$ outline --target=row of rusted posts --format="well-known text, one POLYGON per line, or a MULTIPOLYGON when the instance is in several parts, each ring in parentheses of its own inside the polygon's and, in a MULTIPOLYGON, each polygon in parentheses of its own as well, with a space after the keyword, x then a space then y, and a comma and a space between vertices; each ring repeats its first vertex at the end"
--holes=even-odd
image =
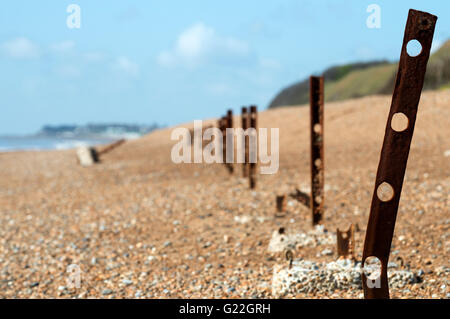
MULTIPOLYGON (((248 108, 246 107, 242 107, 241 120, 241 125, 244 132, 244 141, 243 145, 244 149, 244 162, 242 165, 242 171, 243 177, 249 179, 249 185, 252 190, 256 187, 256 174, 257 162, 250 162, 250 136, 246 129, 252 129, 257 130, 257 107, 253 105, 248 108)), ((218 126, 222 133, 223 141, 222 139, 223 155, 223 162, 227 168, 230 174, 234 174, 234 169, 233 164, 227 162, 227 152, 234 152, 234 149, 228 151, 227 142, 227 128, 233 128, 233 114, 232 110, 228 110, 226 116, 220 118, 218 122, 218 126)), ((231 137, 235 136, 230 134, 231 137)))
MULTIPOLYGON (((437 17, 428 13, 410 9, 406 26, 393 97, 386 127, 383 145, 380 158, 365 239, 362 262, 363 267, 368 257, 374 257, 380 261, 381 267, 378 278, 370 278, 362 271, 362 281, 365 298, 389 298, 389 290, 387 272, 387 267, 406 166, 415 123, 416 116, 432 42, 437 17), (422 48, 421 52, 416 56, 409 55, 407 49, 408 43, 412 40, 417 40, 422 48)), ((310 76, 310 148, 311 194, 307 203, 310 207, 313 226, 323 223, 324 206, 324 77, 318 77, 310 76)), ((337 242, 337 250, 340 257, 355 259, 355 244, 354 239, 355 227, 352 223, 347 231, 336 230, 337 242)), ((245 162, 243 166, 243 176, 249 178, 250 188, 254 188, 256 184, 256 163, 249 163, 249 141, 246 135, 245 146, 245 162)), ((244 131, 248 128, 256 128, 256 107, 251 105, 249 113, 246 107, 242 107, 242 127, 244 131)), ((286 209, 286 195, 276 196, 277 211, 283 213, 286 209)), ((232 127, 232 114, 229 110, 226 118, 222 118, 221 127, 225 133, 226 127, 232 127)), ((289 195, 295 198, 304 200, 307 195, 297 190, 297 193, 289 195)))
MULTIPOLYGON (((381 265, 378 278, 370 278, 362 271, 362 280, 365 298, 389 298, 387 267, 404 176, 419 102, 430 52, 437 17, 428 13, 414 10, 410 10, 408 16, 390 112, 388 118, 375 185, 364 245, 362 264, 370 257, 376 258, 381 265), (418 41, 423 49, 417 56, 409 55, 407 49, 408 43, 413 40, 418 41)), ((321 224, 323 220, 324 208, 324 81, 323 77, 310 76, 310 137, 311 195, 309 199, 313 225, 321 224)), ((341 231, 337 228, 337 249, 339 257, 355 259, 354 249, 355 245, 354 238, 355 227, 352 223, 347 231, 341 231)), ((276 200, 277 211, 281 212, 286 210, 286 195, 277 195, 276 200)), ((298 199, 308 196, 297 189, 297 193, 289 195, 298 199)))

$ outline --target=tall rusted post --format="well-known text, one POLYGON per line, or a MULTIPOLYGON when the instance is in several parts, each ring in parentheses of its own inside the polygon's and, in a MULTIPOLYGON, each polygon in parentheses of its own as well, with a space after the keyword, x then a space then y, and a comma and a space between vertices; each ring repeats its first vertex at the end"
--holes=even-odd
MULTIPOLYGON (((227 112, 226 119, 226 128, 233 128, 233 113, 231 109, 230 108, 227 112)), ((230 174, 232 174, 234 170, 233 163, 226 163, 227 169, 228 169, 230 174)), ((229 152, 234 153, 234 149, 227 149, 230 147, 226 147, 226 152, 229 152)), ((229 138, 234 138, 234 135, 232 134, 227 134, 227 141, 228 139, 229 138)), ((234 145, 234 143, 232 144, 228 144, 230 145, 234 145)), ((227 155, 225 156, 230 156, 228 155, 227 155)))
POLYGON ((387 267, 405 171, 416 118, 417 111, 433 37, 437 17, 428 13, 410 9, 406 26, 390 112, 387 121, 383 145, 379 162, 374 191, 364 245, 363 258, 363 266, 369 257, 377 258, 381 264, 381 271, 378 278, 371 278, 362 273, 362 280, 365 298, 369 299, 382 298, 389 299, 389 290, 387 272, 387 267), (412 40, 417 40, 421 45, 422 51, 415 57, 409 55, 407 51, 408 43, 412 40))
MULTIPOLYGON (((244 155, 244 162, 242 166, 243 168, 243 176, 244 178, 248 177, 248 169, 249 151, 248 146, 249 148, 249 140, 248 135, 245 135, 244 138, 244 146, 243 144, 244 150, 243 149, 244 155)), ((242 107, 241 112, 241 121, 242 128, 244 132, 244 134, 248 127, 248 120, 247 107, 242 107)))
POLYGON ((323 218, 324 202, 324 120, 324 102, 323 77, 318 77, 310 76, 310 126, 311 148, 311 193, 310 204, 312 215, 312 222, 313 226, 321 223, 323 218))
POLYGON ((226 121, 227 123, 226 117, 223 116, 219 121, 220 129, 222 133, 222 152, 223 164, 226 165, 226 121))
MULTIPOLYGON (((257 163, 255 162, 252 163, 249 159, 249 180, 250 188, 253 189, 256 187, 256 169, 257 163)), ((255 129, 255 132, 257 129, 257 107, 255 106, 250 106, 249 121, 249 127, 255 129)), ((257 150, 257 143, 254 144, 256 145, 252 145, 254 149, 251 150, 252 152, 256 152, 257 150)), ((254 134, 256 134, 256 139, 254 140, 257 140, 257 133, 254 134)), ((253 156, 256 158, 257 160, 257 156, 253 156)))

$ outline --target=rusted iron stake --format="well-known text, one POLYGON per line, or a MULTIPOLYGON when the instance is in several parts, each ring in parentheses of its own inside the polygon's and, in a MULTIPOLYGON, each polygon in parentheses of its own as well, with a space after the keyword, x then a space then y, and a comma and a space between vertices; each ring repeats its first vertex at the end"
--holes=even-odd
MULTIPOLYGON (((253 189, 256 187, 256 169, 257 163, 253 163, 249 161, 249 180, 250 188, 253 189)), ((249 127, 254 129, 257 130, 257 107, 255 106, 250 106, 249 121, 249 127)), ((256 152, 256 149, 251 151, 256 152)), ((254 145, 255 148, 258 146, 254 145)))
POLYGON ((309 195, 297 189, 296 189, 295 193, 290 193, 289 196, 295 199, 307 207, 310 207, 310 202, 311 200, 309 195))
MULTIPOLYGON (((243 176, 244 178, 248 177, 248 171, 249 151, 249 140, 248 136, 244 136, 244 163, 242 164, 243 170, 243 176)), ((241 119, 242 123, 241 123, 243 131, 245 132, 247 130, 248 126, 248 120, 247 107, 242 107, 241 111, 241 119)))
POLYGON ((410 9, 406 26, 390 112, 388 117, 382 149, 375 184, 375 188, 372 199, 371 208, 365 239, 363 255, 363 265, 368 257, 377 257, 381 264, 381 275, 375 280, 368 278, 362 272, 362 280, 365 298, 369 299, 380 298, 389 298, 389 290, 387 272, 387 267, 391 245, 406 166, 415 123, 417 110, 425 75, 427 63, 429 56, 437 17, 428 13, 410 9), (415 57, 409 56, 407 52, 407 44, 414 39, 420 42, 422 49, 421 53, 415 57))
POLYGON ((337 236, 337 249, 338 257, 349 258, 353 260, 355 259, 355 254, 354 256, 355 249, 354 234, 355 228, 353 224, 352 223, 347 231, 341 231, 337 228, 336 234, 337 236))
POLYGON ((222 135, 222 150, 223 160, 223 164, 226 165, 226 121, 227 123, 226 117, 223 116, 219 121, 219 127, 221 131, 222 135))
POLYGON ((293 250, 287 249, 285 253, 285 257, 286 259, 289 263, 289 269, 291 269, 293 264, 294 256, 293 252, 291 251, 293 250))
POLYGON ((310 76, 310 125, 311 147, 311 192, 310 205, 312 213, 312 222, 313 226, 321 223, 323 218, 324 196, 324 149, 323 145, 324 141, 324 115, 324 102, 323 77, 318 77, 310 76))
POLYGON ((98 151, 97 150, 97 155, 100 156, 109 152, 116 148, 122 144, 125 143, 125 139, 121 139, 117 141, 110 144, 106 146, 102 149, 98 151))
MULTIPOLYGON (((233 113, 231 109, 227 111, 226 120, 226 128, 233 128, 233 113)), ((230 174, 232 174, 234 170, 233 164, 231 163, 226 163, 226 166, 230 174)), ((234 151, 234 149, 230 149, 226 148, 226 152, 230 152, 233 153, 234 151)), ((233 134, 229 134, 229 137, 227 134, 227 138, 232 138, 235 136, 233 134)))
POLYGON ((276 202, 277 212, 281 213, 286 211, 286 195, 277 195, 276 198, 276 202))

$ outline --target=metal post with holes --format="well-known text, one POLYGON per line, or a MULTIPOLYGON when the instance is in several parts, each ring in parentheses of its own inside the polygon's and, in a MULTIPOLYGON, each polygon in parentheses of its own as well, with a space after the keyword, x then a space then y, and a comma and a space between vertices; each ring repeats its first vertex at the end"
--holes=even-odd
MULTIPOLYGON (((243 149, 244 155, 244 162, 242 166, 243 168, 243 176, 244 178, 248 177, 248 167, 249 151, 248 146, 249 148, 249 138, 245 134, 244 139, 244 146, 243 144, 244 150, 243 149)), ((247 107, 242 107, 241 112, 241 125, 244 132, 244 134, 248 127, 248 118, 247 107)))
POLYGON ((312 222, 313 226, 321 223, 323 218, 324 202, 324 92, 323 88, 324 82, 323 77, 318 77, 310 76, 310 125, 311 147, 311 192, 310 205, 312 213, 312 222))
MULTIPOLYGON (((256 169, 257 163, 255 162, 250 162, 250 159, 249 161, 249 180, 250 188, 253 189, 256 187, 256 169)), ((255 130, 256 132, 257 128, 257 107, 255 106, 250 106, 249 121, 249 127, 255 130)), ((253 149, 248 151, 256 152, 257 147, 257 143, 254 144, 256 145, 252 145, 253 149)), ((255 159, 258 157, 254 155, 255 159)), ((257 140, 256 138, 255 141, 257 140)))
POLYGON ((368 278, 363 271, 362 280, 365 299, 389 298, 389 290, 387 272, 387 267, 405 171, 416 118, 417 111, 433 37, 437 17, 428 13, 410 9, 406 26, 390 112, 388 117, 382 149, 377 173, 364 245, 362 265, 370 257, 377 257, 381 264, 381 270, 377 285, 373 285, 372 278, 368 278), (414 57, 409 55, 406 48, 411 40, 416 40, 421 44, 422 50, 419 55, 414 57))
MULTIPOLYGON (((226 120, 226 128, 233 128, 233 113, 231 109, 227 111, 226 120)), ((232 163, 226 163, 226 166, 229 171, 230 174, 232 174, 234 170, 233 165, 232 163)), ((227 141, 228 139, 229 138, 234 138, 234 136, 231 132, 231 134, 226 133, 227 137, 227 141)), ((226 153, 229 152, 233 153, 234 151, 234 149, 227 149, 230 147, 226 147, 226 153)), ((226 158, 230 155, 225 154, 226 158)))
POLYGON ((336 244, 337 242, 337 253, 339 258, 349 258, 353 260, 355 259, 354 253, 355 251, 355 245, 354 236, 355 228, 353 224, 352 223, 347 231, 340 231, 338 227, 336 233, 337 238, 335 239, 337 239, 336 244))

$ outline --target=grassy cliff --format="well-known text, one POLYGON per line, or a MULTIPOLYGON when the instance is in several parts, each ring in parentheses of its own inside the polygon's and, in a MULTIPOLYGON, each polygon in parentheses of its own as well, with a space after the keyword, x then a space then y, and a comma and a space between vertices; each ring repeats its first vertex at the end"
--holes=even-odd
MULTIPOLYGON (((377 61, 366 63, 357 63, 332 67, 326 70, 323 74, 325 81, 325 101, 335 101, 377 94, 392 94, 397 68, 397 63, 390 63, 386 61, 377 61)), ((438 89, 450 87, 450 40, 448 40, 439 50, 432 54, 428 63, 427 71, 425 79, 424 89, 438 89)), ((309 103, 309 78, 290 86, 282 90, 270 103, 269 108, 273 108, 283 106, 305 104, 309 103)))

